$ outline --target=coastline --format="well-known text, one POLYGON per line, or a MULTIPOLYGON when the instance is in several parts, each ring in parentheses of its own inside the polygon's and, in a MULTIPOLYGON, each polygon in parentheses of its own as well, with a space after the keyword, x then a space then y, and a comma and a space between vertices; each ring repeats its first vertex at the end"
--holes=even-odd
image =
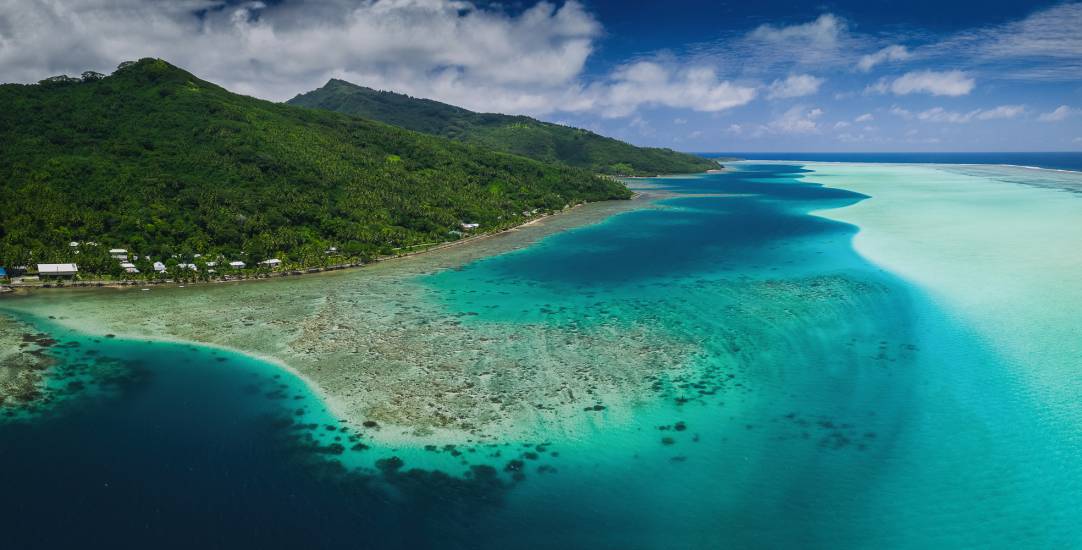
MULTIPOLYGON (((334 333, 341 320, 336 313, 324 314, 319 308, 344 285, 395 287, 418 274, 454 268, 477 259, 520 249, 552 234, 596 223, 621 213, 651 207, 669 194, 643 189, 628 200, 590 203, 535 219, 506 230, 459 241, 367 265, 365 270, 338 270, 319 273, 325 277, 291 277, 260 279, 266 285, 157 285, 149 292, 118 292, 113 288, 74 288, 52 289, 48 292, 19 292, 0 301, 0 308, 40 317, 84 334, 103 336, 109 334, 128 340, 192 344, 242 354, 282 369, 302 381, 332 416, 358 427, 371 416, 361 401, 352 396, 352 385, 358 383, 349 374, 360 369, 360 360, 339 354, 343 341, 331 337, 326 348, 313 341, 334 333), (190 315, 177 324, 155 323, 153 310, 201 308, 193 302, 220 308, 223 303, 236 310, 237 304, 262 293, 271 288, 273 294, 303 293, 309 302, 289 322, 264 314, 255 316, 278 327, 250 337, 241 325, 224 326, 214 319, 190 315), (332 357, 338 372, 328 381, 324 358, 332 357), (142 313, 131 310, 131 303, 146 303, 149 309, 142 313)), ((479 440, 478 433, 429 425, 418 429, 414 422, 394 423, 380 417, 380 424, 387 426, 374 439, 381 444, 416 446, 434 443, 460 443, 479 440)), ((508 430, 515 424, 504 419, 503 427, 482 436, 492 441, 494 435, 514 440, 516 436, 508 430)), ((418 292, 412 285, 407 289, 395 288, 400 293, 418 292)), ((443 314, 452 326, 458 322, 443 314)))
POLYGON ((0 285, 5 291, 0 294, 1 301, 4 297, 30 293, 34 291, 124 289, 132 289, 133 287, 192 286, 259 281, 277 278, 289 278, 310 276, 338 271, 359 269, 376 264, 466 245, 540 223, 552 217, 571 213, 574 210, 588 204, 618 203, 635 201, 643 198, 644 193, 632 190, 632 196, 625 200, 597 201, 593 203, 580 203, 563 210, 538 216, 524 222, 501 230, 473 235, 465 238, 439 243, 425 249, 378 257, 368 262, 360 262, 297 270, 284 270, 267 274, 226 279, 200 280, 182 282, 174 280, 140 281, 101 281, 95 280, 79 281, 64 285, 36 284, 12 284, 0 285))

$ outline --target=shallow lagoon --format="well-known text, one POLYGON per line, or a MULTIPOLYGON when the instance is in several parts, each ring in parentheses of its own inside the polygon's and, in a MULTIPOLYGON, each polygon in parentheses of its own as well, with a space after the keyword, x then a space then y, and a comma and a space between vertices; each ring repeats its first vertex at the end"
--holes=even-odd
MULTIPOLYGON (((81 391, 30 420, 0 425, 3 470, 19 499, 7 499, 4 515, 73 528, 50 532, 54 542, 78 531, 128 540, 220 541, 224 544, 519 547, 711 548, 721 546, 976 546, 1073 544, 1082 537, 1072 517, 1079 504, 1079 416, 1061 406, 1054 417, 1019 383, 1018 362, 1001 354, 978 329, 941 303, 933 290, 852 250, 857 228, 809 212, 843 212, 878 203, 872 188, 857 193, 815 185, 817 174, 793 165, 746 164, 727 174, 653 181, 678 197, 552 236, 521 233, 483 246, 330 277, 201 289, 38 297, 10 302, 38 329, 56 336, 61 363, 95 365, 79 354, 110 358, 102 392, 81 391), (328 411, 299 380, 266 363, 218 349, 83 336, 111 331, 132 336, 180 337, 241 348, 285 362, 329 390, 328 411), (74 497, 100 513, 56 515, 54 503, 74 497), (144 529, 118 534, 108 520, 121 515, 144 529), (120 479, 119 498, 95 484, 120 479)), ((51 541, 29 531, 21 541, 51 541)), ((1040 359, 1025 367, 1047 373, 1040 359)), ((875 219, 858 223, 871 234, 875 219)))

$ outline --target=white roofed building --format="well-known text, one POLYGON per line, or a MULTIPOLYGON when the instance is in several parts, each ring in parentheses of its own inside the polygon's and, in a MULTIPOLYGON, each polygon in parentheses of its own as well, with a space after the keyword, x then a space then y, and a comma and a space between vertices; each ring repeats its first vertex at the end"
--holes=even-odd
POLYGON ((37 264, 38 275, 42 278, 55 277, 74 277, 78 272, 77 264, 71 263, 64 263, 62 264, 37 264))
POLYGON ((229 262, 229 266, 234 269, 242 269, 246 267, 245 263, 241 261, 231 261, 233 262, 229 262))
POLYGON ((153 263, 153 267, 156 272, 165 272, 166 268, 165 264, 159 261, 153 263))

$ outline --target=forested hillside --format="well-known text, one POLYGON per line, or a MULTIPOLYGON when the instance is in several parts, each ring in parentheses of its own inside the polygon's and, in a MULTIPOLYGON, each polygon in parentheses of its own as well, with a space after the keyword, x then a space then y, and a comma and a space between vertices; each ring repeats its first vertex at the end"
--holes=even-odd
POLYGON ((522 222, 524 211, 558 209, 569 203, 627 197, 631 195, 621 183, 584 171, 501 153, 342 114, 269 102, 234 94, 160 60, 146 59, 122 65, 111 77, 88 72, 80 79, 55 77, 36 85, 0 85, 0 194, 0 266, 79 260, 83 271, 115 270, 105 255, 75 257, 68 243, 90 241, 155 257, 184 259, 196 254, 242 254, 251 261, 276 256, 292 260, 320 254, 332 245, 352 257, 372 257, 404 246, 454 239, 462 223, 480 223, 479 232, 522 222))
POLYGON ((479 113, 431 100, 415 98, 401 94, 375 90, 334 79, 323 87, 290 100, 290 104, 330 110, 379 121, 409 129, 525 156, 547 162, 557 162, 603 174, 649 176, 660 174, 702 172, 718 166, 715 162, 696 156, 665 149, 638 147, 585 130, 539 121, 530 117, 479 113))

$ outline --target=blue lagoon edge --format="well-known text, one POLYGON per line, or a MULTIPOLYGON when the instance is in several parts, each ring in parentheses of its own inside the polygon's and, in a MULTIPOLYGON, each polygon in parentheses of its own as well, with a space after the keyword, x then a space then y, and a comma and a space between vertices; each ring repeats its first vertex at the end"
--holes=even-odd
MULTIPOLYGON (((547 238, 528 248, 416 277, 442 310, 475 327, 546 324, 571 334, 601 325, 618 330, 649 326, 661 350, 684 350, 682 365, 628 372, 627 386, 645 388, 631 405, 600 392, 580 423, 539 424, 530 440, 411 448, 380 445, 366 432, 343 427, 298 378, 248 356, 191 344, 116 339, 80 333, 44 318, 15 314, 28 333, 48 335, 54 402, 31 416, 0 423, 0 470, 8 493, 2 513, 23 525, 4 535, 16 547, 59 547, 94 539, 120 546, 210 546, 535 547, 600 545, 633 548, 709 548, 723 546, 925 547, 931 545, 1078 544, 1082 533, 1070 515, 1077 508, 1079 411, 1066 407, 1050 420, 1015 373, 1019 369, 917 283, 867 260, 851 244, 858 227, 813 214, 850 208, 868 195, 817 185, 811 169, 798 164, 741 164, 727 173, 648 181, 673 195, 657 205, 547 238), (456 468, 422 467, 433 454, 456 468), (117 517, 132 527, 117 530, 117 517)), ((581 343, 569 338, 543 350, 507 344, 501 350, 520 359, 581 343)))

